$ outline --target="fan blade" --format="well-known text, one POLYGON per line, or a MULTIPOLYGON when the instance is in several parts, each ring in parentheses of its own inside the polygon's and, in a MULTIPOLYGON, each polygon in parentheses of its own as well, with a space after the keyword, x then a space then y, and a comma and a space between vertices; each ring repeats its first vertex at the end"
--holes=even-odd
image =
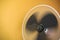
POLYGON ((30 31, 36 31, 37 23, 35 16, 36 15, 32 15, 28 20, 26 25, 26 29, 30 31))
POLYGON ((44 31, 40 33, 39 32, 36 40, 48 40, 46 35, 44 31))
POLYGON ((58 24, 57 18, 50 12, 48 12, 41 20, 39 24, 43 24, 45 28, 57 28, 58 24))

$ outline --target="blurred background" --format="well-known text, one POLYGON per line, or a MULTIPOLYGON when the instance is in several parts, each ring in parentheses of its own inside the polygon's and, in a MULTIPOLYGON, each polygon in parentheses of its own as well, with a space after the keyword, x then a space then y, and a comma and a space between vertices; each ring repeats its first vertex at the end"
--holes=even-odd
POLYGON ((22 23, 25 16, 28 11, 33 7, 40 4, 46 4, 52 6, 54 8, 60 13, 60 0, 0 0, 0 40, 23 40, 22 37, 22 23))

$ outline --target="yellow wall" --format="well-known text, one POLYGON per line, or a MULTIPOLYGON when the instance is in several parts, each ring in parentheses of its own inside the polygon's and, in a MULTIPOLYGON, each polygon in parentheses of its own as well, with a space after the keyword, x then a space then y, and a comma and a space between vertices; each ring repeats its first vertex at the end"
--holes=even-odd
POLYGON ((49 5, 53 7, 60 13, 60 0, 0 0, 0 5, 1 3, 0 8, 0 37, 4 38, 2 39, 5 40, 3 39, 9 40, 7 39, 12 40, 22 40, 22 23, 24 18, 26 14, 29 10, 30 9, 35 6, 39 4, 45 4, 49 5))

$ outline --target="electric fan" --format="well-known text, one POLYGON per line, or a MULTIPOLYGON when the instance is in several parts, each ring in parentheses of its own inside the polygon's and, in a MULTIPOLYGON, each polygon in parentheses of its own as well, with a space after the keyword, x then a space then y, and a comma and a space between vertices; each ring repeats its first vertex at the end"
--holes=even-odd
POLYGON ((30 16, 28 14, 29 17, 26 18, 23 28, 23 32, 24 40, 59 40, 59 30, 58 32, 59 24, 59 19, 56 17, 58 17, 53 10, 47 7, 39 7, 35 9, 30 12, 29 14, 32 13, 30 16))

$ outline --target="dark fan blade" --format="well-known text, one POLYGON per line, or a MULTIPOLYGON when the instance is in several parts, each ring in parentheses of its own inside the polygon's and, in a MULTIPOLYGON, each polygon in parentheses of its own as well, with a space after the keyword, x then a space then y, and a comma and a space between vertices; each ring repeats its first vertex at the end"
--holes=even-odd
POLYGON ((40 33, 39 32, 36 40, 48 40, 46 35, 44 31, 40 33))
POLYGON ((43 24, 45 28, 57 28, 58 24, 57 18, 50 12, 48 12, 41 20, 39 24, 43 24))
POLYGON ((30 31, 32 31, 36 30, 37 25, 37 21, 36 20, 35 15, 32 15, 28 20, 26 25, 26 29, 30 31))

